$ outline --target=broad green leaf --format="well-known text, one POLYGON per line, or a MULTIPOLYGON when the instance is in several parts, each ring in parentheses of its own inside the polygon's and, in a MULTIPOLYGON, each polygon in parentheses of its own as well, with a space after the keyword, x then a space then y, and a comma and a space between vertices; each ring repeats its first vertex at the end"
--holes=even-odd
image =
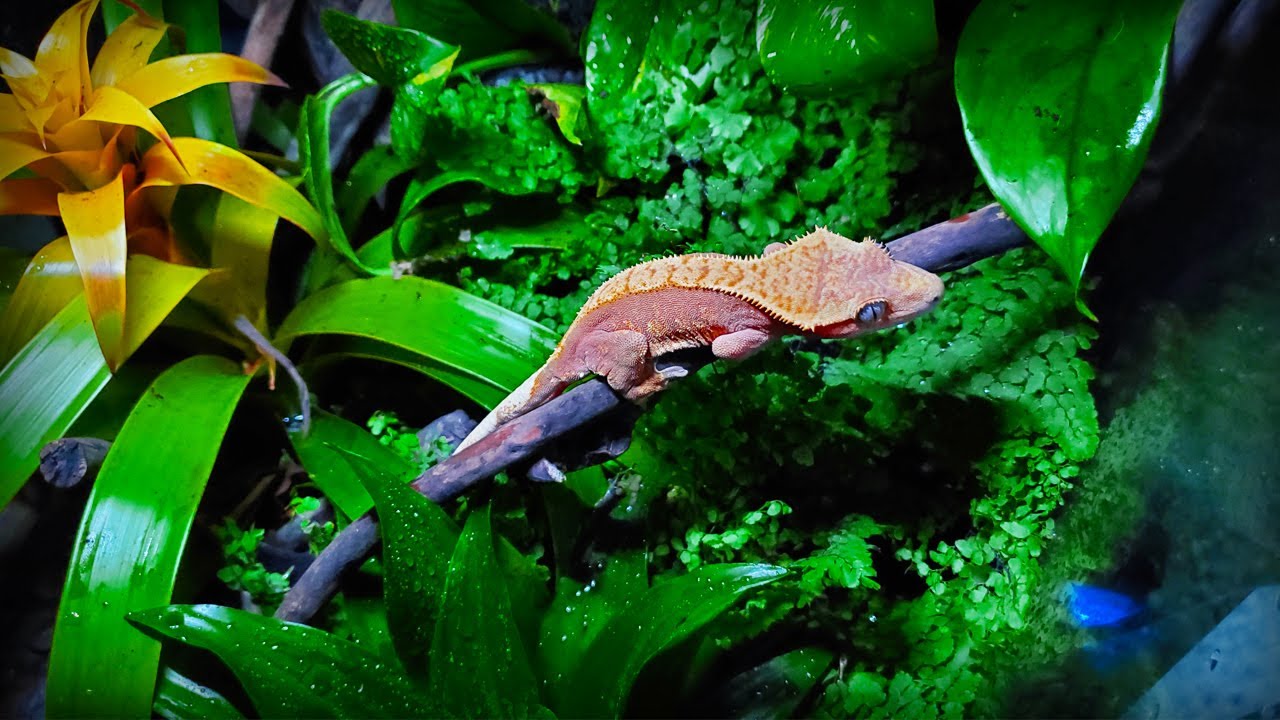
POLYGON ((392 5, 398 22, 401 26, 421 31, 432 37, 461 47, 463 59, 472 59, 518 47, 541 46, 557 49, 566 57, 574 52, 566 30, 551 17, 520 0, 393 0, 392 5))
POLYGON ((876 2, 847 3, 809 0, 758 0, 756 40, 761 62, 769 78, 785 92, 825 95, 903 75, 933 57, 938 43, 933 0, 898 0, 892 3, 876 2))
POLYGON ((410 487, 404 474, 388 472, 384 465, 371 463, 356 449, 346 453, 339 448, 335 456, 345 469, 363 481, 377 508, 383 552, 384 584, 388 623, 397 654, 410 675, 426 681, 428 669, 428 655, 437 623, 440 619, 446 576, 459 534, 458 526, 438 505, 410 487))
POLYGON ((404 83, 395 88, 389 128, 391 146, 396 154, 415 164, 427 161, 433 151, 441 148, 426 146, 426 132, 440 91, 444 86, 456 58, 456 54, 441 60, 433 71, 422 74, 420 81, 404 83))
POLYGON ((276 346, 285 349, 297 335, 340 334, 369 338, 416 353, 460 371, 471 373, 509 392, 521 383, 548 357, 558 339, 549 330, 521 316, 445 284, 411 276, 398 279, 376 278, 356 280, 329 287, 305 299, 287 317, 276 335, 276 346))
POLYGON ((555 710, 560 716, 581 717, 617 717, 623 710, 633 682, 643 668, 654 656, 684 639, 726 610, 745 592, 777 580, 787 572, 781 567, 759 564, 704 565, 690 573, 652 587, 622 612, 614 616, 599 633, 568 679, 568 686, 574 689, 555 710))
POLYGON ((1078 289, 1087 258, 1141 170, 1158 117, 1172 27, 1180 3, 1170 0, 1151 2, 1112 2, 1105 0, 1024 3, 1017 0, 985 0, 971 16, 962 35, 956 57, 955 85, 968 144, 989 187, 1018 225, 1062 267, 1078 289))
MULTIPOLYGON (((415 163, 396 154, 389 145, 379 145, 365 152, 354 165, 338 193, 337 201, 345 231, 353 233, 371 199, 394 178, 412 169, 415 163)), ((365 253, 365 248, 361 247, 357 254, 366 262, 370 262, 365 253)), ((391 263, 389 256, 385 264, 391 263)), ((375 266, 379 263, 369 263, 375 266)))
MULTIPOLYGON (((219 54, 223 47, 220 29, 219 4, 217 0, 164 0, 165 17, 183 30, 184 53, 201 53, 215 69, 211 72, 235 73, 234 81, 282 85, 280 80, 264 69, 235 56, 219 54)), ((191 120, 194 135, 233 148, 238 146, 227 83, 233 79, 216 79, 191 91, 183 97, 183 105, 191 120)), ((201 71, 189 70, 189 74, 201 71)))
POLYGON ((221 694, 186 677, 169 667, 165 667, 160 676, 152 709, 154 714, 169 720, 185 720, 189 718, 206 718, 212 720, 243 718, 242 714, 221 694))
POLYGON ((432 695, 443 699, 450 714, 471 717, 524 717, 537 713, 538 691, 525 649, 511 614, 511 605, 505 580, 496 561, 488 504, 473 509, 448 565, 440 621, 436 623, 430 651, 430 686, 432 695))
POLYGON ((213 310, 220 320, 229 325, 239 315, 245 316, 261 331, 266 331, 267 287, 270 256, 278 220, 277 214, 269 208, 259 207, 231 195, 221 193, 209 199, 215 209, 211 221, 197 231, 209 235, 209 260, 214 272, 191 292, 192 299, 213 310))
POLYGON ((365 487, 365 483, 345 459, 345 453, 353 453, 368 460, 375 467, 398 477, 404 482, 410 481, 416 473, 412 467, 392 450, 384 446, 368 431, 338 416, 316 409, 313 413, 310 432, 305 436, 298 432, 290 433, 290 439, 308 475, 341 512, 349 518, 357 518, 374 507, 373 501, 365 487))
POLYGON ((415 370, 444 384, 486 409, 493 409, 510 391, 475 374, 395 346, 369 339, 352 336, 325 342, 322 353, 304 363, 302 367, 316 367, 348 357, 385 361, 415 370))
POLYGON ((371 77, 384 87, 395 87, 410 81, 420 84, 427 79, 420 76, 449 69, 438 64, 456 55, 458 48, 440 41, 429 35, 411 28, 395 27, 364 20, 333 10, 327 10, 322 13, 321 20, 325 32, 357 70, 371 77))
POLYGON ((347 594, 343 600, 343 613, 345 620, 342 626, 346 634, 350 639, 379 657, 390 658, 396 656, 388 624, 386 606, 382 597, 347 594))
POLYGON ((104 461, 82 517, 55 626, 47 687, 47 699, 50 716, 146 716, 150 710, 159 665, 160 645, 123 621, 128 612, 169 602, 178 567, 194 515, 233 412, 250 378, 232 361, 212 356, 196 356, 176 364, 158 378, 131 412, 104 461), (103 673, 101 657, 111 657, 111 672, 103 673))
POLYGON ((660 20, 660 0, 598 0, 590 22, 583 35, 587 107, 590 112, 593 103, 626 94, 635 87, 645 66, 645 57, 651 31, 660 20))
MULTIPOLYGON (((587 526, 585 512, 571 532, 556 540, 557 578, 551 608, 544 614, 539 641, 537 666, 550 706, 563 716, 563 709, 573 704, 572 697, 582 690, 573 683, 576 667, 610 620, 642 598, 649 589, 648 560, 643 550, 627 550, 611 554, 606 560, 602 571, 585 583, 577 580, 569 570, 577 559, 568 557, 579 534, 587 526)), ((562 495, 569 495, 564 488, 544 488, 544 496, 553 492, 562 495)), ((549 514, 554 509, 548 500, 549 514)))
POLYGON ((583 145, 579 135, 582 116, 581 112, 586 92, 585 86, 560 83, 545 83, 543 84, 531 85, 527 88, 533 96, 539 98, 543 109, 553 118, 565 139, 575 145, 583 145))
POLYGON ((80 295, 70 302, 23 347, 0 372, 0 507, 7 505, 38 465, 40 449, 63 434, 108 381, 110 374, 94 333, 84 298, 80 295))
POLYGON ((314 628, 215 605, 174 605, 130 613, 129 621, 167 637, 213 652, 233 671, 262 717, 350 718, 439 716, 438 703, 416 690, 395 664, 382 659, 359 645, 314 628))
POLYGON ((740 673, 713 690, 710 698, 704 698, 720 717, 795 717, 799 705, 822 678, 834 659, 833 652, 824 648, 811 647, 792 651, 776 657, 740 673))
POLYGON ((74 298, 83 294, 83 283, 67 237, 63 236, 52 241, 39 250, 27 266, 0 318, 0 362, 6 362, 41 329, 45 324, 74 298))
POLYGON ((516 196, 529 194, 534 189, 523 184, 518 178, 493 172, 488 168, 476 167, 462 170, 450 170, 442 172, 420 175, 410 182, 402 199, 400 209, 392 229, 396 245, 404 256, 411 256, 413 252, 403 231, 403 224, 414 211, 434 193, 452 185, 467 182, 475 182, 503 194, 516 196))
POLYGON ((345 232, 335 202, 330 157, 330 118, 336 106, 353 93, 376 86, 373 78, 357 73, 336 79, 303 103, 298 128, 298 147, 306 189, 319 214, 324 227, 328 234, 328 247, 339 254, 355 269, 367 275, 390 274, 390 267, 372 267, 365 265, 355 253, 345 232))

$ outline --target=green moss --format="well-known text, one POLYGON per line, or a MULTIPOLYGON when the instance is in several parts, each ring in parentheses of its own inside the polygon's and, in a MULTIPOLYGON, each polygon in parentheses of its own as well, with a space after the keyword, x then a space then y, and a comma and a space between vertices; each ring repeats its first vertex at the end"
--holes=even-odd
MULTIPOLYGON (((1055 519, 1099 440, 1098 418, 1088 386, 1093 374, 1083 355, 1097 334, 1075 311, 1072 292, 1036 250, 1021 250, 948 274, 946 300, 933 314, 902 329, 845 342, 785 342, 742 364, 718 364, 679 384, 640 420, 635 437, 646 455, 625 457, 644 478, 631 513, 647 521, 654 571, 676 573, 711 561, 789 563, 796 571, 714 627, 722 645, 782 624, 806 628, 840 645, 844 668, 830 676, 818 709, 833 716, 969 715, 997 709, 1002 678, 1046 644, 1029 626, 1046 593, 1041 554, 1056 534, 1055 519)), ((753 3, 727 1, 680 22, 661 67, 644 73, 633 91, 596 102, 582 151, 544 144, 553 125, 514 107, 512 91, 465 84, 442 99, 450 142, 469 137, 523 186, 586 207, 590 235, 558 252, 517 254, 499 263, 475 259, 447 273, 464 288, 562 331, 595 285, 624 267, 661 254, 701 251, 746 254, 824 224, 846 236, 877 236, 888 225, 903 232, 952 211, 985 202, 968 181, 949 195, 900 186, 925 157, 910 132, 913 107, 897 102, 899 86, 884 87, 836 100, 803 100, 783 95, 765 80, 754 47, 753 3), (602 199, 583 192, 598 174, 608 179, 602 199), (902 202, 907 197, 930 197, 925 205, 902 202)))

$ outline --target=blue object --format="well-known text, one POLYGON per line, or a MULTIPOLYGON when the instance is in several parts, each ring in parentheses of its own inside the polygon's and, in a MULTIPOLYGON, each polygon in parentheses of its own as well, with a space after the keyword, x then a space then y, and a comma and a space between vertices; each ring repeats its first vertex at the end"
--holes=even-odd
POLYGON ((1068 608, 1077 625, 1083 628, 1109 628, 1121 625, 1143 614, 1146 609, 1144 604, 1125 594, 1114 591, 1079 583, 1068 583, 1067 598, 1068 608))

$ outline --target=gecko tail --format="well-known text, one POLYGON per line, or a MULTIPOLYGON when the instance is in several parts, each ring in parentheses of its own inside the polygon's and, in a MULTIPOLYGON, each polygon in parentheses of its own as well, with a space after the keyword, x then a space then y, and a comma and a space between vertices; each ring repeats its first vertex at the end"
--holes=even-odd
POLYGON ((530 411, 554 398, 578 378, 565 380, 548 371, 548 367, 544 366, 528 378, 497 405, 468 435, 455 449, 454 454, 463 450, 491 433, 505 423, 530 411))

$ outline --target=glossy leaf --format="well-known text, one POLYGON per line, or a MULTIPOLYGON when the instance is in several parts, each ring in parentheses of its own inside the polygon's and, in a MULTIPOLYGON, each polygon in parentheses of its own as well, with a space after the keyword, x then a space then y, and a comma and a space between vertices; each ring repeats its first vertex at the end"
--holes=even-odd
POLYGON ((617 717, 623 710, 633 682, 646 663, 659 653, 686 638, 731 606, 747 591, 775 581, 787 572, 782 568, 770 565, 721 564, 703 566, 690 573, 652 587, 625 610, 612 618, 600 632, 567 681, 575 689, 556 710, 562 716, 617 717))
POLYGON ((250 378, 233 362, 212 356, 195 356, 179 363, 158 377, 131 412, 103 463, 82 517, 55 626, 47 688, 48 707, 50 716, 141 716, 149 714, 159 665, 160 645, 123 621, 128 612, 169 602, 178 567, 194 515, 234 409, 250 378), (101 656, 111 657, 111 673, 102 672, 101 656))
POLYGON ((52 318, 0 371, 0 507, 7 505, 38 465, 40 448, 63 434, 108 381, 110 374, 94 333, 83 296, 77 296, 52 318))
POLYGON ((209 236, 209 263, 215 270, 192 294, 193 299, 214 310, 222 321, 230 324, 237 315, 243 315, 261 331, 266 332, 266 310, 269 261, 278 220, 276 213, 268 208, 259 207, 229 195, 219 194, 210 200, 215 206, 211 222, 197 229, 209 236))
POLYGON ((426 159, 430 152, 424 145, 427 123, 436 104, 439 93, 443 88, 459 54, 456 49, 451 53, 441 58, 431 67, 408 81, 396 86, 390 120, 390 138, 392 146, 397 155, 417 162, 426 159))
MULTIPOLYGON (((388 145, 378 145, 365 152, 354 165, 338 193, 336 205, 340 210, 343 227, 349 233, 354 232, 368 204, 391 180, 413 169, 416 163, 397 154, 388 145)), ((357 254, 369 262, 362 249, 357 254)), ((0 208, 3 208, 3 195, 0 193, 0 208)), ((386 264, 390 263, 389 256, 386 264)))
POLYGON ((272 73, 253 62, 234 55, 210 52, 176 56, 155 61, 143 67, 127 77, 117 81, 115 87, 135 97, 146 107, 152 107, 162 102, 181 96, 198 88, 215 83, 242 82, 282 86, 283 82, 272 73))
POLYGON ((417 76, 440 71, 440 62, 457 55, 458 48, 440 41, 420 31, 403 27, 395 27, 364 20, 332 10, 325 10, 321 18, 325 32, 357 70, 371 77, 384 87, 394 87, 416 79, 419 83, 428 80, 417 76))
POLYGON ((141 254, 130 256, 127 267, 127 294, 129 309, 125 316, 124 350, 126 359, 150 336, 171 311, 191 290, 198 283, 209 274, 209 270, 166 262, 141 254))
POLYGON ((579 135, 582 118, 581 112, 586 91, 585 86, 560 83, 545 83, 527 86, 530 94, 539 100, 544 110, 552 117, 566 140, 575 145, 583 145, 579 135))
POLYGON ((205 718, 211 720, 235 719, 244 717, 227 699, 217 692, 182 675, 171 668, 165 667, 162 672, 156 688, 156 693, 152 709, 155 714, 167 720, 185 720, 189 718, 205 718))
MULTIPOLYGON (((587 513, 579 512, 573 521, 563 523, 564 527, 555 541, 558 570, 552 606, 543 617, 539 641, 537 666, 552 708, 563 714, 562 709, 573 704, 572 697, 582 690, 572 683, 577 666, 610 620, 643 597, 649 588, 648 563, 645 551, 629 550, 611 554, 605 562, 603 570, 588 583, 578 582, 568 570, 573 546, 588 521, 587 513)), ((569 495, 565 488, 546 488, 544 492, 569 495)), ((558 520, 555 509, 548 500, 548 511, 554 521, 558 520)))
POLYGON ((0 136, 0 179, 4 179, 18 170, 34 162, 48 157, 49 153, 42 149, 32 136, 32 140, 18 139, 11 135, 9 136, 0 136))
POLYGON ((347 518, 358 518, 375 506, 366 488, 366 483, 345 458, 349 452, 366 459, 374 467, 398 477, 403 483, 411 480, 415 474, 413 468, 393 451, 383 445, 368 431, 340 417, 318 409, 313 412, 311 430, 306 436, 298 432, 290 432, 290 438, 303 466, 312 480, 347 518))
POLYGON ((285 349, 296 336, 320 334, 352 335, 372 339, 416 353, 509 392, 526 379, 550 354, 558 338, 548 330, 528 319, 443 283, 412 277, 396 278, 374 278, 350 281, 323 290, 305 299, 287 317, 276 335, 277 346, 285 349))
POLYGON ((394 472, 385 463, 371 462, 356 448, 347 453, 342 447, 334 447, 335 460, 362 481, 377 506, 382 549, 387 620, 397 654, 410 674, 425 681, 428 676, 428 656, 437 624, 441 616, 447 572, 459 537, 458 526, 437 504, 412 489, 408 483, 413 473, 394 472))
POLYGON ((84 114, 80 118, 81 123, 89 121, 132 126, 145 130, 176 154, 172 139, 159 120, 148 107, 129 94, 112 87, 101 87, 94 92, 90 103, 84 114))
POLYGON ((1013 0, 985 0, 972 14, 961 37, 956 60, 955 85, 969 147, 989 187, 1013 219, 1063 268, 1071 282, 1078 287, 1088 256, 1140 171, 1156 124, 1165 77, 1167 51, 1179 2, 1114 2, 1104 1, 1023 3, 1013 0))
POLYGON ((392 231, 397 245, 406 256, 411 254, 407 245, 407 240, 403 232, 403 224, 412 213, 433 194, 452 185, 468 182, 474 182, 508 195, 524 195, 533 191, 516 178, 496 173, 487 168, 476 167, 463 170, 453 170, 414 177, 407 187, 392 231))
POLYGON ((166 148, 159 146, 151 148, 143 158, 143 173, 146 179, 139 188, 200 184, 214 187, 252 204, 270 210, 297 226, 319 242, 323 242, 326 237, 325 227, 320 215, 303 196, 283 179, 242 153, 220 144, 196 138, 182 137, 173 139, 186 167, 185 171, 166 148))
POLYGON ((319 213, 321 223, 327 231, 327 247, 336 252, 355 269, 367 275, 385 275, 390 273, 390 267, 369 267, 356 254, 347 236, 335 203, 332 174, 330 164, 330 118, 337 105, 354 93, 375 86, 374 80, 359 73, 340 78, 325 86, 321 91, 304 102, 298 128, 299 154, 303 169, 303 178, 307 191, 319 213))
POLYGON ((60 188, 55 182, 42 178, 11 178, 0 182, 0 215, 12 215, 16 214, 54 216, 59 214, 57 199, 60 188))
POLYGON ((566 30, 551 17, 520 0, 393 0, 392 5, 399 25, 421 31, 434 38, 461 47, 463 59, 477 58, 513 48, 534 45, 549 46, 566 55, 572 54, 573 49, 566 30))
MULTIPOLYGON (((110 32, 97 53, 92 64, 91 76, 94 87, 112 86, 118 80, 129 76, 147 64, 153 52, 164 38, 168 28, 165 23, 151 16, 132 13, 110 32)), ((108 13, 104 7, 104 16, 108 13)))
POLYGON ((45 324, 74 298, 83 294, 83 283, 68 240, 64 235, 41 248, 27 266, 0 318, 0 362, 6 362, 42 328, 45 324))
POLYGON ((769 78, 785 92, 824 95, 903 75, 933 57, 938 45, 933 0, 899 0, 893 3, 875 2, 844 3, 783 0, 760 0, 757 13, 756 40, 761 62, 769 78))
POLYGON ((430 693, 443 699, 450 714, 470 717, 524 717, 534 714, 538 707, 538 694, 532 670, 511 614, 511 605, 505 581, 496 561, 488 504, 472 510, 448 565, 440 621, 436 623, 430 651, 430 693))
POLYGON ((109 367, 114 370, 124 360, 124 317, 126 306, 125 284, 126 256, 126 240, 122 176, 118 175, 109 184, 97 189, 81 193, 63 193, 58 196, 62 220, 66 227, 70 245, 83 281, 88 308, 109 367))
POLYGON ((59 16, 41 41, 34 62, 42 76, 51 80, 60 95, 71 98, 78 105, 88 93, 90 80, 87 57, 86 38, 90 20, 98 5, 98 0, 81 0, 59 16))
POLYGON ((346 718, 440 716, 437 702, 416 690, 398 669, 361 646, 314 628, 215 605, 176 605, 131 613, 129 621, 162 635, 215 653, 237 676, 261 717, 346 718))
MULTIPOLYGON (((0 133, 29 132, 35 131, 27 117, 25 112, 15 96, 9 93, 0 93, 0 133)), ((0 65, 4 61, 0 59, 0 65)))
POLYGON ((834 659, 833 653, 828 649, 812 647, 792 651, 776 657, 740 673, 712 691, 704 700, 714 708, 716 716, 731 717, 796 717, 798 706, 821 680, 834 659))
POLYGON ((396 346, 365 338, 350 336, 325 343, 323 355, 304 363, 304 367, 313 367, 345 358, 356 358, 376 360, 391 363, 417 371, 442 383, 486 409, 493 409, 509 392, 472 373, 396 346))
POLYGON ((583 35, 585 82, 589 112, 593 102, 626 94, 635 86, 645 65, 645 58, 651 32, 661 16, 659 0, 598 0, 591 21, 583 35))
MULTIPOLYGON (((237 66, 231 71, 239 74, 237 80, 211 81, 182 96, 180 103, 190 120, 193 135, 230 147, 237 147, 237 138, 232 116, 230 94, 226 82, 244 81, 273 85, 285 85, 278 77, 255 65, 244 65, 248 61, 219 53, 223 48, 219 7, 219 0, 166 0, 164 4, 165 18, 183 29, 184 48, 186 52, 202 54, 213 62, 237 66)), ((210 74, 222 73, 223 68, 215 68, 210 74)))

